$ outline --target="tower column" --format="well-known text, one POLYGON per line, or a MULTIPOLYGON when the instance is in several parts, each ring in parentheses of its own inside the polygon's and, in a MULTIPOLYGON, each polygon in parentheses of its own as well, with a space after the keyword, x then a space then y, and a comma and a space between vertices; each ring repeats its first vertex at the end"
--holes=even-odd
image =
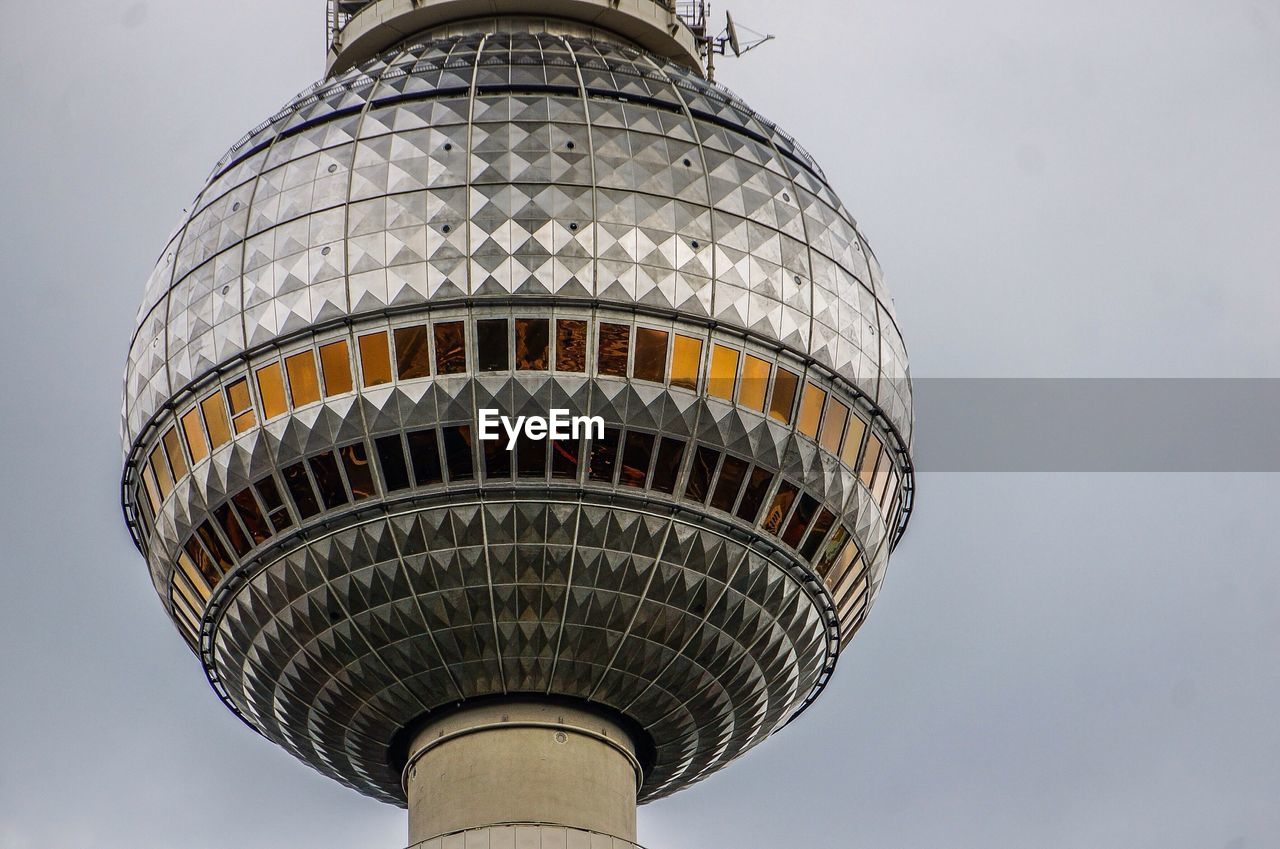
POLYGON ((539 823, 563 825, 635 842, 637 793, 643 775, 632 739, 618 723, 589 710, 546 703, 511 702, 465 708, 427 725, 413 739, 404 778, 409 811, 409 836, 411 845, 445 833, 506 823, 539 823))

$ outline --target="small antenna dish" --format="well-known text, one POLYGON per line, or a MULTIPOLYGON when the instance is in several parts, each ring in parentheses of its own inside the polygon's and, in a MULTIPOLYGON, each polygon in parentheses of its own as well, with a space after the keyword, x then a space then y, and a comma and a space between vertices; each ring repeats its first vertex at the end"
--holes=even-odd
POLYGON ((741 57, 742 53, 741 43, 736 25, 731 13, 726 11, 727 23, 726 31, 728 39, 728 43, 735 57, 741 57))

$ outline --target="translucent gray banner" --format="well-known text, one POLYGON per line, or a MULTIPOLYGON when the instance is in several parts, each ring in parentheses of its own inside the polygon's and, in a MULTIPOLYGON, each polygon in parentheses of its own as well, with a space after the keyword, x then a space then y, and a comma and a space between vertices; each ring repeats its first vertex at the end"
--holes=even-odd
POLYGON ((915 457, 919 472, 1280 472, 1280 379, 1020 379, 921 378, 915 380, 916 422, 915 457))

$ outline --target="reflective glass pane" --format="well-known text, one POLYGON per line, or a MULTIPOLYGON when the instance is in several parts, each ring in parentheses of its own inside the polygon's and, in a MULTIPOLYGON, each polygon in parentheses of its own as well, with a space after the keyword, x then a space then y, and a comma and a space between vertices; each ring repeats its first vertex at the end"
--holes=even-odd
POLYGON ((720 472, 711 501, 711 507, 726 512, 732 511, 750 464, 746 461, 732 456, 726 456, 721 468, 720 472))
POLYGON ((697 390, 703 340, 678 334, 674 338, 671 368, 671 385, 677 387, 693 390, 697 390))
POLYGON ((272 536, 272 532, 251 490, 247 488, 234 495, 231 501, 242 523, 247 530, 255 545, 260 545, 272 536))
POLYGON ((814 523, 800 551, 801 555, 806 559, 813 560, 835 521, 835 514, 824 508, 814 523))
POLYGON ((325 397, 331 397, 348 393, 353 390, 353 379, 347 340, 341 340, 323 346, 319 349, 324 383, 325 397))
POLYGON ((175 482, 186 475, 188 468, 186 457, 176 428, 171 427, 163 436, 162 441, 175 482))
POLYGON ((462 374, 466 372, 465 327, 461 321, 437 323, 434 327, 436 369, 438 375, 462 374))
POLYGON ((202 547, 196 536, 191 536, 184 545, 184 550, 208 586, 216 587, 221 577, 221 572, 217 567, 209 553, 202 547))
POLYGON ((786 369, 779 367, 775 378, 769 406, 769 413, 771 417, 785 424, 790 423, 792 418, 792 412, 799 381, 799 376, 786 369))
POLYGON ((633 431, 629 431, 626 436, 623 450, 622 465, 618 482, 625 486, 643 488, 647 480, 649 468, 653 455, 653 449, 656 438, 654 434, 633 431))
POLYGON ((799 544, 810 524, 819 505, 818 500, 807 494, 803 494, 797 507, 782 536, 783 542, 794 548, 798 548, 799 544))
POLYGON ((825 450, 833 454, 839 453, 842 438, 849 413, 849 407, 833 397, 829 401, 822 427, 820 443, 825 450))
POLYGON ((357 501, 377 495, 369 463, 367 449, 365 443, 361 441, 341 448, 340 453, 346 475, 353 496, 357 501))
POLYGON ((392 380, 391 373, 389 345, 387 333, 382 331, 358 337, 361 366, 362 382, 364 386, 369 387, 388 383, 392 380))
MULTIPOLYGON (((408 488, 410 484, 407 466, 405 462, 404 451, 400 436, 394 434, 376 439, 375 444, 384 485, 388 492, 394 492, 408 488)), ((439 464, 437 455, 436 464, 438 470, 439 464)))
POLYGON ((159 486, 161 499, 166 499, 173 490, 174 482, 167 461, 164 456, 162 447, 158 444, 149 455, 149 466, 159 486))
POLYGON ((701 503, 705 503, 720 456, 719 452, 706 446, 701 446, 695 451, 689 474, 685 492, 685 498, 701 503))
POLYGON ((182 417, 182 427, 191 451, 193 462, 197 464, 208 456, 210 449, 209 443, 202 422, 199 407, 194 407, 182 417))
POLYGON ((283 531, 293 525, 293 520, 283 501, 274 478, 269 475, 254 483, 254 487, 267 511, 268 517, 276 533, 283 531))
MULTIPOLYGON (((410 454, 415 479, 418 486, 427 486, 441 483, 443 479, 439 452, 437 445, 437 433, 433 428, 407 433, 410 454)), ((468 445, 467 452, 469 458, 470 451, 468 445)), ((467 469, 471 468, 468 462, 467 469)))
POLYGON ((606 428, 602 438, 593 440, 590 454, 589 471, 589 480, 608 483, 612 483, 616 464, 617 452, 620 439, 620 431, 615 428, 606 428))
MULTIPOLYGON (((319 401, 321 396, 314 351, 307 350, 290 356, 285 359, 285 368, 288 379, 291 399, 294 407, 300 407, 319 401)), ((343 341, 343 365, 349 383, 350 377, 349 368, 346 368, 346 343, 343 341)))
POLYGON ((741 353, 735 349, 716 344, 713 349, 708 386, 708 392, 711 396, 731 401, 736 387, 738 365, 741 353))
POLYGON ((850 423, 844 438, 841 459, 849 468, 856 471, 858 458, 861 450, 863 438, 866 431, 866 424, 857 415, 850 417, 850 423))
POLYGON ((827 396, 826 392, 811 382, 807 382, 804 389, 797 425, 798 430, 805 435, 813 438, 817 437, 818 430, 827 396))
POLYGON ((549 319, 517 319, 515 323, 516 331, 516 370, 546 371, 549 367, 550 323, 549 319))
POLYGON ((686 445, 682 440, 669 437, 663 437, 659 447, 651 488, 656 491, 668 494, 674 493, 677 481, 680 473, 686 445))
POLYGON ((579 320, 562 319, 557 321, 556 370, 565 372, 582 373, 586 371, 587 338, 587 322, 579 320))
POLYGON ((157 480, 149 464, 143 466, 141 475, 146 493, 152 509, 152 513, 158 513, 163 497, 159 490, 157 480))
POLYGON ((874 501, 879 504, 884 500, 893 464, 891 452, 882 450, 880 460, 871 486, 871 490, 874 501))
POLYGON ((765 514, 761 525, 762 529, 775 535, 779 533, 783 521, 786 517, 799 492, 798 487, 784 480, 765 514))
POLYGON ((308 459, 310 468, 326 509, 333 509, 348 503, 349 499, 346 489, 343 484, 337 461, 331 451, 308 459))
POLYGON ((233 427, 236 434, 242 434, 256 425, 256 417, 252 405, 247 379, 241 378, 228 386, 225 393, 230 410, 233 427))
POLYGON ((868 439, 866 448, 863 455, 859 472, 859 478, 866 487, 870 488, 874 480, 875 471, 879 462, 882 449, 882 444, 876 435, 871 434, 868 439))
POLYGON ((477 358, 478 370, 482 372, 505 371, 509 369, 509 322, 505 319, 477 320, 477 358))
POLYGON ((213 448, 217 448, 228 443, 231 439, 230 423, 221 393, 216 392, 201 401, 201 410, 213 448))
POLYGON ((427 325, 409 326, 394 329, 394 337, 398 378, 402 380, 416 379, 429 377, 431 373, 431 357, 427 325))
POLYGON ((755 523, 774 476, 773 471, 757 466, 752 472, 736 514, 738 518, 749 523, 755 523))
POLYGON ((626 377, 627 366, 630 343, 630 325, 603 323, 600 325, 599 346, 597 364, 599 375, 626 377))
POLYGON ((223 574, 229 571, 234 567, 235 563, 208 521, 204 521, 197 528, 197 535, 212 556, 215 564, 219 567, 223 574))
POLYGON ((541 478, 546 476, 547 458, 547 440, 535 440, 522 433, 518 439, 516 450, 517 458, 518 476, 523 477, 541 478))
POLYGON ((237 517, 233 513, 229 502, 217 507, 213 512, 237 556, 241 558, 248 554, 253 546, 248 535, 243 529, 237 517))
POLYGON ((667 362, 668 332, 649 328, 638 328, 636 332, 635 353, 633 368, 633 378, 655 382, 664 382, 667 362))
POLYGON ((472 451, 472 443, 471 430, 469 426, 442 427, 443 449, 450 482, 454 483, 474 479, 474 461, 472 451))
POLYGON ((512 470, 512 453, 507 447, 506 439, 500 439, 482 441, 481 446, 484 457, 486 479, 510 480, 512 470))
POLYGON ((823 549, 821 554, 814 564, 814 568, 819 577, 825 578, 841 553, 850 535, 849 529, 842 525, 836 531, 823 549))
POLYGON ((256 378, 263 407, 264 420, 272 420, 288 411, 282 368, 278 361, 256 370, 256 378))
POLYGON ((300 517, 305 520, 319 513, 320 508, 304 464, 300 462, 284 468, 282 473, 286 487, 292 499, 300 517))
POLYGON ((760 412, 764 411, 771 370, 771 364, 767 361, 747 354, 744 363, 739 398, 740 405, 760 412))
POLYGON ((552 477, 558 479, 577 479, 578 475, 580 448, 580 440, 559 440, 551 441, 552 471, 552 477))
POLYGON ((207 602, 212 593, 212 588, 187 552, 184 550, 179 552, 177 561, 179 569, 202 602, 207 602))
POLYGON ((896 469, 891 468, 889 473, 887 486, 883 494, 880 499, 880 503, 882 515, 888 520, 892 512, 891 508, 898 491, 900 480, 900 476, 896 469))

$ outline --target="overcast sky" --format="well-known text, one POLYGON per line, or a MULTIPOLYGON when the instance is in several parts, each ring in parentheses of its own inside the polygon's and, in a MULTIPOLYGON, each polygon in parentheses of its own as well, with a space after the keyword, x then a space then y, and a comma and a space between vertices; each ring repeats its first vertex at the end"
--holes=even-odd
MULTIPOLYGON (((166 236, 222 151, 322 71, 323 0, 0 1, 0 287, 0 410, 5 438, 0 601, 0 849, 402 849, 406 816, 323 779, 243 727, 220 703, 163 613, 119 517, 117 420, 123 363, 142 286, 166 236)), ((917 513, 873 616, 842 659, 834 684, 804 719, 708 783, 641 810, 641 840, 652 849, 795 846, 840 849, 1271 849, 1280 845, 1280 578, 1275 535, 1280 476, 1256 474, 934 474, 923 471, 917 513)), ((734 0, 736 18, 780 39, 722 70, 722 80, 796 136, 817 158, 872 242, 889 276, 916 377, 1280 377, 1280 4, 1273 0, 1036 0, 789 2, 734 0)), ((927 447, 931 424, 922 414, 918 439, 927 447)), ((1229 424, 1238 410, 1209 411, 1229 424)))

